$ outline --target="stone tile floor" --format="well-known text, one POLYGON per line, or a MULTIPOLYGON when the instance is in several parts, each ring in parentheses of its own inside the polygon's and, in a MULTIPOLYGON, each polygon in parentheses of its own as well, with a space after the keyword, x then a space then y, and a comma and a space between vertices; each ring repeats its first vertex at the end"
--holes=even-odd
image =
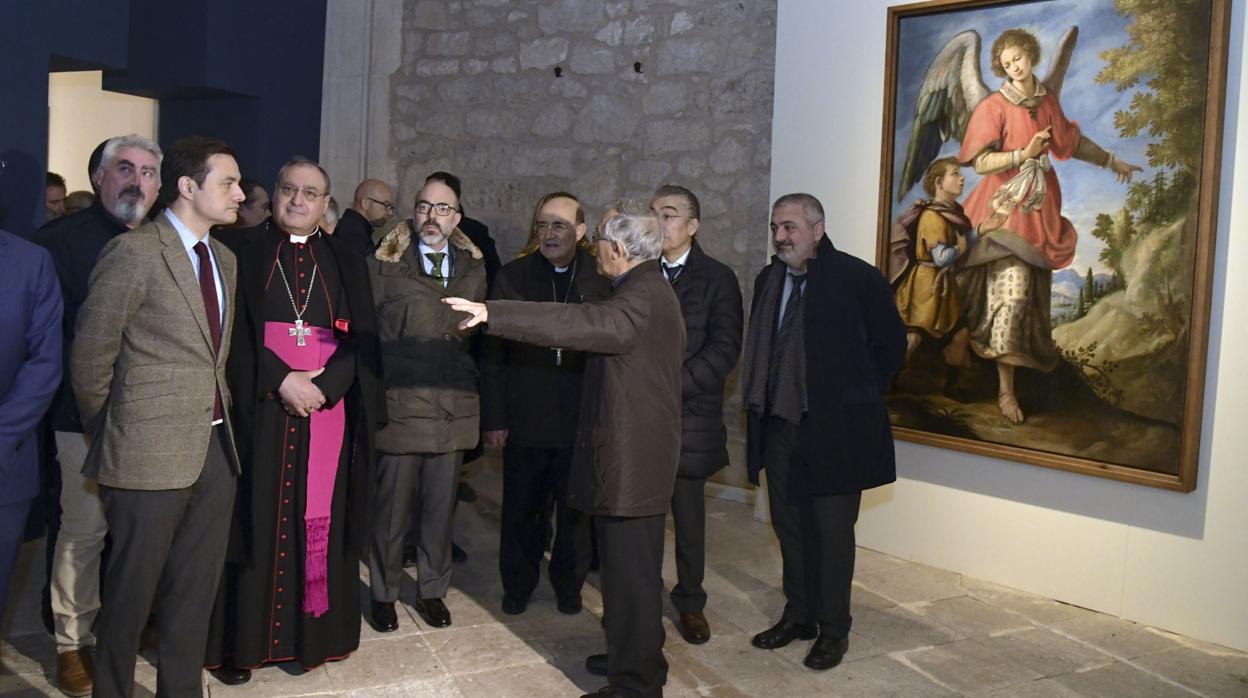
MULTIPOLYGON (((782 607, 779 551, 769 526, 755 522, 745 504, 708 499, 708 616, 714 636, 705 646, 686 645, 672 625, 675 612, 668 608, 666 653, 671 668, 665 695, 674 697, 809 696, 906 696, 1131 697, 1248 697, 1248 655, 982 581, 860 548, 853 600, 855 621, 846 662, 831 671, 815 674, 800 665, 808 644, 802 641, 775 653, 753 649, 748 638, 776 620, 782 607)), ((499 609, 502 593, 497 568, 500 479, 497 462, 489 458, 474 482, 479 499, 459 507, 456 536, 471 558, 456 567, 448 605, 455 621, 449 629, 427 629, 409 607, 401 605, 399 631, 381 636, 364 624, 361 647, 351 658, 304 673, 296 666, 282 665, 258 670, 249 684, 229 688, 205 674, 206 694, 213 696, 482 696, 576 696, 600 687, 602 680, 583 671, 584 656, 605 650, 599 623, 602 605, 595 574, 584 591, 586 612, 568 617, 556 612, 553 593, 544 582, 524 615, 507 617, 499 609)), ((0 696, 55 696, 55 650, 39 619, 37 598, 42 579, 42 545, 38 540, 25 548, 0 652, 0 696)), ((147 657, 138 662, 136 697, 153 695, 155 671, 147 657)), ((672 538, 668 533, 664 579, 673 582, 672 538)), ((415 583, 405 586, 402 600, 412 601, 415 583)))

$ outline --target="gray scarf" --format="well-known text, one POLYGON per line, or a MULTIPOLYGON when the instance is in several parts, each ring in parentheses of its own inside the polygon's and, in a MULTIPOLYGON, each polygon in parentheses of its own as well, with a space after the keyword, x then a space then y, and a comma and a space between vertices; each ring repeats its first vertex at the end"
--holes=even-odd
MULTIPOLYGON (((794 318, 784 347, 779 349, 781 356, 773 351, 777 317, 787 269, 783 263, 774 262, 763 280, 763 287, 757 308, 751 319, 745 345, 743 361, 743 396, 748 409, 763 416, 774 415, 796 425, 800 424, 802 415, 806 410, 806 360, 804 344, 804 321, 801 315, 794 318), (782 362, 770 400, 768 394, 769 365, 774 360, 782 362)), ((794 311, 803 314, 809 292, 808 288, 794 311)))

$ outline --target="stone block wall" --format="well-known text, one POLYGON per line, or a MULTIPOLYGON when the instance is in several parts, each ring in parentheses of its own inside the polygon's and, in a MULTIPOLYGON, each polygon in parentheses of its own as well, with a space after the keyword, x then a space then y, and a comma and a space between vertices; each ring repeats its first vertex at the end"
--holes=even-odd
MULTIPOLYGON (((357 180, 339 182, 337 170, 394 179, 399 215, 408 216, 416 192, 429 172, 445 169, 462 177, 466 212, 489 225, 505 262, 513 258, 525 241, 533 205, 544 192, 567 189, 585 203, 592 228, 605 205, 620 197, 647 197, 661 183, 681 184, 698 194, 703 208, 699 241, 710 254, 736 269, 748 300, 752 278, 766 260, 775 34, 777 0, 333 0, 329 10, 344 34, 351 23, 369 25, 371 46, 356 48, 342 38, 327 37, 327 72, 345 85, 366 75, 373 111, 361 130, 364 147, 341 148, 331 170, 344 197, 357 180), (388 134, 380 130, 378 108, 388 108, 388 134)), ((739 390, 734 374, 726 412, 734 441, 743 436, 739 390)), ((346 133, 358 118, 346 110, 339 121, 328 115, 326 133, 346 133)), ((744 483, 744 472, 738 462, 723 478, 730 483, 744 483)))

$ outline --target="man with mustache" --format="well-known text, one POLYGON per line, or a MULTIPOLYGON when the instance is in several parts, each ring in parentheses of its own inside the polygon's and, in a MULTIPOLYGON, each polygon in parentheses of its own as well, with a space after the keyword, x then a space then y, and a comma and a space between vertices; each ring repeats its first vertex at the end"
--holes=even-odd
POLYGON ((330 196, 330 178, 316 162, 296 157, 280 168, 274 190, 272 218, 255 228, 214 232, 239 259, 238 321, 233 328, 234 347, 226 373, 238 402, 233 414, 243 472, 236 501, 230 550, 204 661, 225 684, 240 684, 250 679, 250 670, 265 664, 297 660, 306 669, 348 656, 358 647, 360 626, 358 568, 371 534, 372 436, 381 413, 374 311, 365 263, 357 253, 319 227, 330 196))
POLYGON ((888 283, 876 267, 835 249, 825 236, 824 209, 816 197, 799 192, 780 197, 773 206, 770 226, 776 255, 756 279, 743 359, 742 394, 747 410, 747 465, 751 482, 758 484, 758 472, 766 467, 770 515, 781 548, 786 605, 778 624, 753 636, 752 645, 764 649, 779 649, 798 639, 815 640, 803 663, 811 669, 826 670, 838 665, 847 650, 855 550, 854 528, 863 490, 895 481, 893 438, 882 394, 902 363, 905 353, 905 331, 888 283))
POLYGON ((53 546, 49 578, 52 614, 58 654, 57 686, 69 696, 83 696, 92 692, 92 670, 88 655, 97 642, 92 628, 100 607, 100 558, 108 530, 95 481, 80 473, 88 450, 70 381, 68 360, 75 336, 75 325, 80 308, 86 300, 89 278, 106 243, 140 224, 154 203, 160 187, 161 149, 151 140, 135 134, 111 138, 102 144, 100 161, 90 174, 98 195, 90 207, 49 222, 36 233, 34 240, 50 251, 58 275, 64 303, 63 338, 66 367, 61 385, 47 416, 55 436, 60 472, 60 522, 53 546))
POLYGON ((371 620, 381 633, 396 630, 398 623, 395 607, 403 574, 403 550, 409 515, 421 517, 417 561, 418 598, 414 607, 424 621, 434 627, 450 626, 451 616, 443 600, 449 587, 451 566, 451 532, 458 472, 464 451, 475 446, 479 437, 479 408, 476 367, 469 353, 469 332, 458 329, 459 316, 440 300, 455 295, 482 301, 486 292, 486 276, 481 252, 457 227, 461 217, 459 198, 445 173, 431 174, 416 197, 413 219, 401 222, 382 239, 368 263, 378 318, 388 423, 377 435, 376 516, 369 567, 372 595, 371 620))

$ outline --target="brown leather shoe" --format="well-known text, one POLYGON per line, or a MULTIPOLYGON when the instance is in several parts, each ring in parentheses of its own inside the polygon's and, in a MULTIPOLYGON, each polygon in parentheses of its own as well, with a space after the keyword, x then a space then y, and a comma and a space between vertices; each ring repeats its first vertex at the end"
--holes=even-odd
POLYGON ((690 644, 702 644, 708 641, 710 637, 709 625, 703 613, 697 612, 693 613, 679 613, 680 622, 678 628, 683 638, 690 644))
POLYGON ((68 696, 78 697, 90 695, 93 690, 93 669, 92 660, 89 649, 80 649, 58 654, 57 685, 61 692, 68 696))

